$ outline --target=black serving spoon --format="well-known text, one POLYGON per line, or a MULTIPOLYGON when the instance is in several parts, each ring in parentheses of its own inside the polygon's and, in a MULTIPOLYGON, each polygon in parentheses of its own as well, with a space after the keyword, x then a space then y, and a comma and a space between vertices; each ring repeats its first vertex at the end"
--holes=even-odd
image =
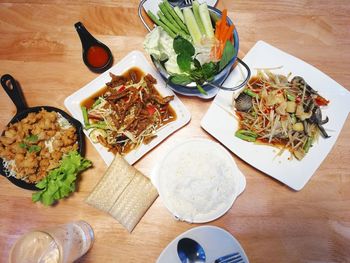
POLYGON ((81 41, 83 51, 82 54, 83 60, 86 66, 92 71, 97 73, 101 73, 111 67, 113 63, 113 57, 110 49, 104 44, 92 36, 90 33, 81 22, 78 22, 74 25, 81 41))
MULTIPOLYGON (((26 117, 27 117, 29 113, 37 113, 43 109, 49 112, 55 112, 60 114, 72 125, 76 128, 77 135, 78 139, 78 151, 82 156, 84 153, 84 139, 83 128, 80 122, 72 117, 68 114, 62 110, 54 107, 48 106, 43 106, 29 107, 27 106, 20 87, 17 81, 10 75, 6 74, 1 77, 1 84, 5 91, 16 106, 17 112, 15 115, 7 125, 8 128, 10 125, 20 121, 26 117)), ((9 171, 4 167, 4 162, 2 158, 0 158, 0 173, 4 176, 10 181, 17 186, 25 189, 32 190, 39 190, 35 185, 35 183, 28 183, 20 179, 18 179, 10 175, 9 171)), ((4 130, 1 134, 4 135, 4 130)))

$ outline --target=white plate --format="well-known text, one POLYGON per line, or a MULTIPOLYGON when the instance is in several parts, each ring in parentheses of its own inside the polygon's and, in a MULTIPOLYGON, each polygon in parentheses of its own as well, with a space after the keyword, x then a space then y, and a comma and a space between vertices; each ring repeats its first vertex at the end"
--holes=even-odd
MULTIPOLYGON (((320 138, 309 151, 307 155, 300 161, 294 159, 289 161, 290 153, 286 150, 282 156, 276 156, 278 151, 274 147, 246 142, 234 136, 238 126, 237 120, 232 113, 232 92, 220 91, 214 100, 201 122, 201 126, 207 131, 215 137, 239 157, 256 168, 296 190, 301 190, 309 180, 330 151, 335 143, 349 112, 350 106, 350 93, 343 87, 314 67, 301 60, 290 55, 260 40, 248 53, 243 60, 249 65, 252 70, 252 76, 257 72, 253 68, 271 68, 281 66, 284 67, 278 71, 284 75, 290 72, 294 75, 302 76, 311 87, 318 91, 321 95, 330 100, 330 104, 326 108, 322 108, 322 114, 329 117, 329 122, 323 126, 331 137, 327 139, 320 138)), ((239 71, 236 69, 225 82, 226 86, 232 85, 238 82, 241 78, 239 71)))
POLYGON ((153 184, 157 187, 161 199, 164 204, 176 219, 193 223, 203 223, 215 220, 225 214, 232 206, 235 200, 243 191, 246 185, 246 181, 244 176, 239 170, 230 153, 219 144, 210 140, 197 138, 184 141, 172 148, 156 166, 153 171, 151 176, 153 184), (210 197, 205 199, 205 193, 210 193, 210 197), (179 189, 185 191, 180 193, 179 189), (213 189, 212 185, 218 188, 213 189), (176 196, 180 198, 173 198, 176 196))
POLYGON ((221 228, 214 226, 200 226, 191 229, 180 235, 173 240, 169 244, 162 252, 158 258, 156 263, 176 263, 180 262, 177 252, 177 245, 180 239, 185 238, 190 238, 198 242, 203 248, 205 252, 206 256, 206 262, 213 262, 220 257, 233 253, 240 253, 243 259, 242 263, 250 263, 243 249, 237 240, 228 232, 221 228))
MULTIPOLYGON (((177 116, 176 120, 160 128, 157 132, 157 137, 148 144, 143 144, 123 157, 131 164, 135 163, 140 158, 171 134, 189 122, 191 116, 189 112, 173 91, 167 88, 165 83, 152 66, 148 62, 144 56, 140 51, 132 51, 115 65, 85 86, 74 93, 65 99, 64 103, 66 107, 74 117, 83 123, 83 119, 80 106, 81 102, 105 86, 105 83, 110 81, 109 71, 117 75, 123 73, 132 67, 137 67, 147 74, 148 72, 157 80, 157 84, 155 86, 159 93, 163 96, 175 95, 174 100, 170 102, 171 107, 173 108, 177 116)), ((98 143, 93 143, 88 135, 88 131, 84 130, 84 132, 108 166, 113 161, 114 155, 104 147, 98 143)))
MULTIPOLYGON (((150 10, 151 11, 155 14, 159 11, 159 7, 158 6, 161 1, 162 3, 162 0, 149 0, 145 2, 143 6, 146 12, 150 10)), ((210 6, 214 7, 216 5, 217 1, 218 0, 196 0, 200 3, 202 3, 206 2, 208 6, 210 6)))

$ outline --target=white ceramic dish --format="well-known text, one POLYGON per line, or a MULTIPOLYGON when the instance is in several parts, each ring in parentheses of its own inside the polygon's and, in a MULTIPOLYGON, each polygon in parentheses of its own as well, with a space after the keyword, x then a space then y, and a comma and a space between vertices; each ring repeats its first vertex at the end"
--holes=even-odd
POLYGON ((206 254, 206 262, 213 262, 220 257, 229 254, 239 252, 243 259, 242 263, 250 263, 243 249, 239 243, 230 233, 223 229, 215 226, 200 226, 191 229, 180 235, 170 242, 168 246, 164 249, 158 258, 156 262, 159 263, 176 263, 180 262, 177 252, 177 245, 180 239, 185 238, 189 238, 193 239, 199 243, 203 247, 206 254))
MULTIPOLYGON (((301 190, 309 180, 330 151, 335 143, 350 110, 350 94, 346 89, 317 69, 303 61, 284 52, 260 40, 247 54, 243 60, 249 65, 252 70, 253 77, 256 72, 255 68, 272 68, 283 66, 278 72, 285 74, 291 72, 293 76, 298 75, 303 77, 309 85, 319 92, 321 95, 330 100, 330 104, 326 108, 322 108, 322 114, 329 117, 329 122, 323 126, 331 137, 327 139, 321 138, 313 146, 303 160, 299 161, 294 158, 288 161, 290 154, 287 150, 281 156, 277 156, 277 152, 276 148, 265 145, 259 145, 244 141, 234 136, 235 132, 238 127, 238 122, 232 110, 232 92, 220 91, 202 120, 201 125, 204 129, 216 138, 235 154, 246 162, 270 176, 282 182, 295 190, 301 190)), ((233 71, 224 84, 228 86, 232 85, 238 82, 241 77, 238 69, 233 71)))
POLYGON ((161 199, 164 204, 176 219, 193 223, 203 223, 215 220, 225 214, 232 206, 235 200, 243 191, 246 185, 246 181, 244 176, 239 170, 230 153, 219 144, 211 140, 201 139, 191 139, 180 143, 171 149, 156 166, 152 173, 152 181, 157 188, 161 199))
MULTIPOLYGON (((83 123, 82 113, 80 107, 81 102, 105 86, 106 82, 110 81, 109 71, 115 74, 121 74, 132 67, 137 67, 146 73, 150 73, 157 81, 156 88, 162 96, 175 95, 174 100, 170 102, 171 107, 175 110, 177 116, 176 120, 159 129, 157 133, 157 137, 148 144, 143 144, 136 149, 125 155, 125 158, 131 165, 162 141, 168 136, 189 122, 191 117, 190 113, 176 95, 170 89, 166 88, 166 85, 162 79, 140 51, 132 51, 115 65, 85 86, 74 93, 65 99, 64 103, 66 107, 73 116, 82 123, 83 123)), ((84 130, 86 135, 99 153, 108 166, 113 161, 114 155, 104 147, 98 143, 93 143, 88 135, 88 131, 84 130)))

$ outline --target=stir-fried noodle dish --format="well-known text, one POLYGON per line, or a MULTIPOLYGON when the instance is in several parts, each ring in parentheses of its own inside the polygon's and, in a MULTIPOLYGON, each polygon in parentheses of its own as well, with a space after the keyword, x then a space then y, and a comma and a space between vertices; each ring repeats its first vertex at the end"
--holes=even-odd
POLYGON ((89 130, 89 136, 94 143, 99 143, 114 153, 125 154, 136 148, 143 143, 148 144, 152 139, 156 137, 156 133, 159 128, 176 119, 176 114, 168 103, 173 100, 174 96, 163 97, 159 94, 154 86, 157 80, 149 74, 145 75, 139 68, 132 68, 120 76, 110 73, 111 81, 105 84, 107 86, 81 103, 84 120, 85 128, 89 130))
POLYGON ((329 137, 322 125, 328 122, 328 117, 322 119, 321 107, 329 105, 329 101, 322 97, 318 92, 308 85, 302 77, 296 76, 289 81, 289 76, 275 74, 268 70, 258 70, 257 75, 250 80, 248 85, 243 90, 234 101, 234 103, 239 121, 239 128, 235 134, 237 137, 250 142, 255 142, 266 143, 281 148, 283 150, 287 149, 299 160, 303 159, 320 134, 325 138, 329 137))

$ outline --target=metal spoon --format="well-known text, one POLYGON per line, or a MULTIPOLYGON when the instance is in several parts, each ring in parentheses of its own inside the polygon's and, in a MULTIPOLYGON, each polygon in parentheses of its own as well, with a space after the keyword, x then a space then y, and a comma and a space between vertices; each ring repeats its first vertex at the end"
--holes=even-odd
POLYGON ((203 248, 199 243, 192 239, 188 238, 183 238, 179 240, 177 247, 177 252, 180 259, 182 263, 201 263, 206 262, 206 256, 203 248))

